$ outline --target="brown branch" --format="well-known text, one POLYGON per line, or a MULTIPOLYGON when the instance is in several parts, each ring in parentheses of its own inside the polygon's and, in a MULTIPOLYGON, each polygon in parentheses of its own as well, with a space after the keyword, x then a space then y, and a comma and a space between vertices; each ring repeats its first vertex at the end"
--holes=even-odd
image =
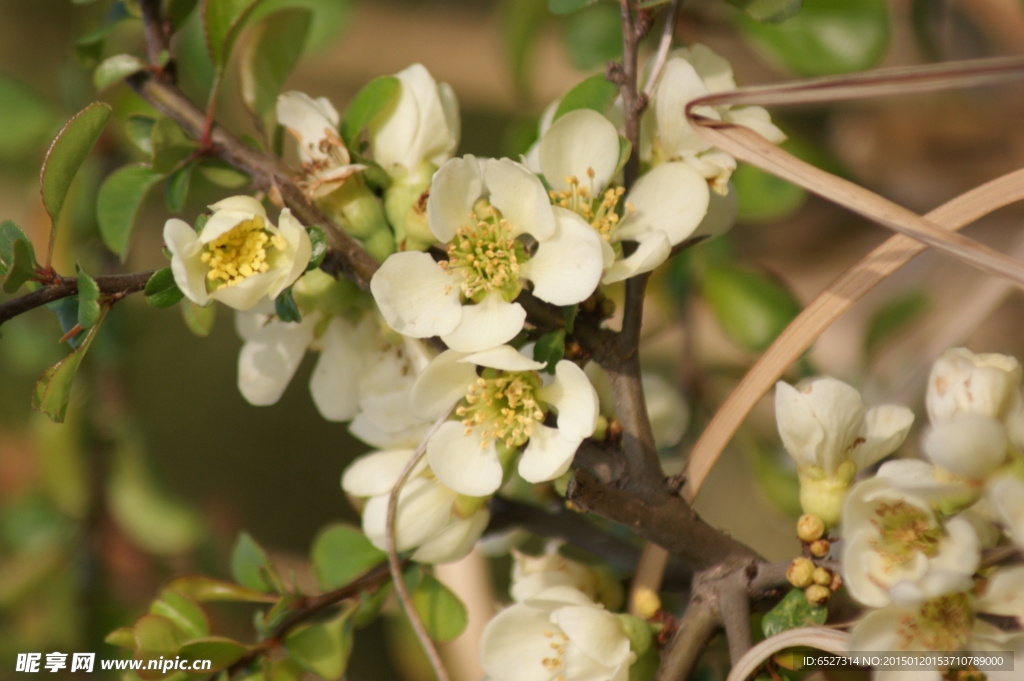
MULTIPOLYGON (((78 294, 78 277, 58 277, 51 283, 46 284, 41 288, 16 298, 0 303, 0 324, 26 312, 54 301, 78 294)), ((126 274, 101 275, 93 277, 103 295, 119 298, 143 290, 154 271, 126 274)))
POLYGON ((655 677, 656 681, 684 681, 690 677, 719 626, 719 618, 712 604, 700 593, 695 593, 678 623, 679 628, 667 646, 662 656, 661 664, 655 677))
MULTIPOLYGON (((161 4, 160 0, 140 0, 139 4, 146 38, 147 54, 150 65, 155 68, 160 68, 160 62, 169 47, 169 41, 168 28, 162 18, 161 4)), ((161 78, 166 74, 161 71, 161 78)))

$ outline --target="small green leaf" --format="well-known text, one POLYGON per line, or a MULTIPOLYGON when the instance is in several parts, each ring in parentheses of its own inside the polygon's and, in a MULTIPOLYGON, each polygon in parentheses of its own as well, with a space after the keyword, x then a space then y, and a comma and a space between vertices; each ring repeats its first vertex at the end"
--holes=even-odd
POLYGON ((173 171, 184 161, 194 155, 199 145, 186 134, 176 122, 169 118, 161 118, 155 122, 151 132, 151 143, 153 151, 153 158, 152 167, 155 172, 161 175, 167 174, 173 171))
POLYGON ((585 79, 574 87, 563 97, 556 110, 554 120, 571 111, 579 109, 592 109, 604 115, 619 93, 616 85, 606 80, 604 74, 597 74, 585 79))
POLYGON ((159 596, 150 606, 150 614, 163 616, 174 623, 188 639, 200 638, 209 635, 210 631, 206 614, 195 602, 185 595, 170 589, 164 589, 159 596))
POLYGON ((243 657, 250 650, 247 646, 228 638, 217 636, 209 636, 185 642, 176 653, 181 659, 195 661, 208 659, 211 663, 210 671, 218 671, 227 668, 243 657))
POLYGON ((369 125, 394 102, 400 91, 400 82, 395 76, 383 76, 373 80, 359 91, 348 107, 341 122, 340 133, 347 148, 358 151, 357 141, 363 130, 369 125))
POLYGON ((598 0, 548 0, 548 8, 551 13, 562 15, 569 14, 575 12, 596 2, 598 0))
POLYGON ((108 103, 94 102, 74 116, 62 129, 52 143, 45 157, 40 176, 40 188, 43 201, 55 230, 70 185, 77 172, 102 132, 112 110, 108 103))
POLYGON ((204 31, 206 36, 207 47, 213 63, 218 70, 223 68, 229 58, 235 40, 246 17, 259 0, 202 0, 201 5, 204 31))
POLYGON ((222 188, 233 189, 241 188, 249 183, 249 176, 224 162, 216 159, 204 159, 197 167, 201 175, 210 182, 222 188))
POLYGON ((145 63, 136 56, 128 54, 122 54, 109 57, 99 64, 93 74, 93 81, 96 88, 102 90, 121 81, 128 76, 146 68, 145 63))
POLYGON ((604 66, 609 60, 621 59, 622 47, 621 11, 617 5, 610 3, 600 3, 589 7, 573 15, 566 20, 563 30, 563 37, 573 66, 582 71, 587 71, 604 66))
POLYGON ((285 322, 301 322, 302 316, 297 304, 294 299, 291 286, 280 293, 275 299, 275 312, 280 321, 285 322))
POLYGON ((134 115, 127 118, 125 122, 125 132, 133 144, 141 151, 148 156, 152 156, 153 150, 151 135, 157 119, 148 116, 134 115))
POLYGON ((236 541, 231 558, 231 574, 240 585, 259 591, 268 592, 274 590, 274 582, 269 578, 269 574, 276 574, 265 552, 248 533, 242 532, 236 541))
POLYGON ((66 357, 47 369, 36 383, 32 398, 32 408, 44 413, 57 423, 62 423, 65 417, 74 377, 84 356, 96 335, 105 312, 103 312, 95 325, 90 328, 82 344, 66 357))
POLYGON ((175 305, 184 297, 176 283, 171 268, 167 267, 156 271, 147 282, 144 292, 147 302, 157 308, 165 308, 175 305))
POLYGON ((865 338, 865 351, 868 356, 873 355, 883 343, 892 338, 914 321, 930 307, 930 300, 926 293, 920 290, 914 290, 887 302, 876 310, 872 315, 867 325, 867 330, 865 338))
POLYGON ((10 264, 6 266, 7 273, 3 286, 4 293, 14 293, 27 281, 35 275, 37 264, 34 258, 34 252, 30 242, 26 239, 19 238, 14 240, 11 246, 12 254, 10 264))
POLYGON ((179 213, 184 210, 191 181, 192 173, 195 167, 195 163, 187 163, 173 172, 167 179, 165 195, 165 201, 169 211, 179 213))
POLYGON ((143 616, 137 620, 133 628, 137 650, 149 653, 173 656, 185 639, 185 634, 169 619, 160 615, 149 614, 143 616))
POLYGON ((296 65, 303 51, 313 14, 310 10, 303 8, 289 8, 273 13, 261 21, 252 32, 243 51, 240 65, 241 87, 243 99, 250 111, 260 118, 273 110, 287 78, 296 65))
POLYGON ((105 643, 124 648, 134 649, 136 645, 135 635, 132 627, 120 627, 107 635, 104 639, 105 643))
POLYGON ((78 283, 78 306, 77 323, 83 329, 89 329, 98 321, 101 311, 98 300, 100 291, 96 281, 82 270, 80 266, 76 264, 76 268, 78 283))
POLYGON ((325 622, 295 629, 285 637, 284 644, 289 654, 306 670, 325 679, 335 679, 340 677, 345 670, 352 647, 352 624, 350 620, 352 609, 348 608, 341 615, 325 622))
POLYGON ((762 22, 775 23, 783 21, 798 14, 801 8, 802 0, 726 0, 732 5, 744 11, 748 16, 756 21, 762 22))
POLYGON ((426 574, 413 593, 414 606, 431 638, 439 642, 451 641, 460 635, 468 623, 468 616, 465 606, 457 596, 447 587, 431 575, 426 574))
POLYGON ((172 32, 176 32, 186 20, 194 9, 198 0, 166 0, 164 4, 165 8, 164 15, 171 27, 172 32))
POLYGON ((327 591, 347 585, 362 574, 385 561, 387 555, 372 544, 368 538, 358 529, 349 525, 339 524, 326 527, 315 538, 311 551, 311 558, 313 570, 321 587, 327 591))
MULTIPOLYGON (((11 220, 5 220, 0 223, 0 276, 6 276, 14 265, 14 245, 15 241, 19 240, 23 241, 31 247, 31 242, 22 230, 11 220)), ((33 258, 34 262, 34 252, 32 252, 33 258)))
POLYGON ((123 260, 126 256, 129 239, 139 210, 149 190, 163 176, 144 164, 124 166, 111 174, 102 184, 97 197, 96 208, 100 234, 106 246, 123 260))
POLYGON ((201 306, 190 300, 182 307, 182 314, 187 327, 195 335, 201 337, 207 337, 211 332, 215 321, 217 306, 212 304, 205 306, 201 306))
POLYGON ((306 272, 319 268, 327 254, 328 248, 327 236, 323 229, 315 225, 307 228, 312 247, 310 261, 306 268, 306 272))
POLYGON ((265 603, 278 601, 277 597, 246 588, 234 583, 215 579, 201 575, 195 575, 174 579, 165 588, 188 597, 197 602, 256 602, 265 603))
POLYGON ((501 4, 501 15, 500 28, 506 59, 510 67, 517 90, 523 93, 528 93, 531 80, 531 68, 539 35, 548 14, 546 0, 505 0, 501 4))
POLYGON ((566 333, 565 329, 559 329, 543 335, 537 341, 534 348, 534 359, 539 362, 546 362, 545 371, 553 372, 556 364, 564 357, 565 351, 565 341, 566 333))
POLYGON ((817 76, 866 70, 876 65, 884 55, 890 36, 889 6, 886 0, 803 0, 803 6, 798 15, 782 23, 773 25, 756 22, 741 15, 737 16, 740 29, 748 38, 772 57, 797 74, 807 76, 817 76))
POLYGON ((824 624, 827 617, 827 610, 824 606, 814 605, 808 601, 803 591, 799 589, 793 589, 769 612, 765 615, 762 621, 762 628, 766 638, 794 628, 824 624))
POLYGON ((720 326, 727 336, 740 347, 750 352, 760 352, 767 348, 796 315, 801 311, 801 307, 791 292, 778 280, 765 274, 727 264, 711 264, 704 273, 702 285, 703 296, 720 326))

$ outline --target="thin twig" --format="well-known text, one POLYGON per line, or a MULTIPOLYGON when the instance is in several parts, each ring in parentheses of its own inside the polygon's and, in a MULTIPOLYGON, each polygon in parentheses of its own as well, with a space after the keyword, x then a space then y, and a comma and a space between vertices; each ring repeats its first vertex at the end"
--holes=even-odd
POLYGON ((680 4, 682 0, 671 0, 665 16, 665 22, 659 43, 658 49, 654 59, 651 72, 643 91, 645 99, 649 101, 658 86, 670 53, 680 4))
MULTIPOLYGON (((16 298, 0 303, 0 325, 21 314, 49 303, 78 293, 78 279, 74 277, 57 277, 51 282, 36 290, 16 298)), ((119 297, 143 290, 154 271, 127 274, 101 275, 94 277, 101 293, 108 296, 119 297)))
POLYGON ((426 451, 427 443, 434 434, 447 420, 451 412, 450 408, 436 420, 422 440, 399 476, 389 496, 386 519, 387 554, 389 567, 398 598, 415 633, 436 674, 439 681, 448 681, 448 675, 439 653, 421 619, 415 610, 411 595, 402 577, 402 566, 397 550, 395 522, 400 491, 410 476, 415 467, 426 451))

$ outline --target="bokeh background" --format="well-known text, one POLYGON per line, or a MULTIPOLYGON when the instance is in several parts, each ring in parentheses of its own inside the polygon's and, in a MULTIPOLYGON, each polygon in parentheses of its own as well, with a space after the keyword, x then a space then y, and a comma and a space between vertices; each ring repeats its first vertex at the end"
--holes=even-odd
MULTIPOLYGON (((133 622, 169 577, 199 571, 226 578, 230 544, 243 527, 308 585, 307 549, 319 528, 335 521, 359 522, 337 484, 345 464, 368 449, 316 413, 306 387, 314 357, 308 357, 279 404, 259 409, 244 402, 235 387, 238 342, 230 312, 221 308, 208 338, 191 333, 177 308, 156 311, 139 296, 116 305, 83 370, 67 423, 57 426, 29 409, 29 396, 40 373, 67 353, 54 314, 41 309, 4 324, 0 341, 0 679, 12 672, 15 652, 80 650, 117 655, 101 638, 113 628, 133 622)), ((569 18, 550 15, 543 0, 341 1, 303 0, 317 13, 311 43, 287 87, 330 98, 340 111, 368 80, 418 62, 454 88, 462 107, 463 139, 458 152, 513 157, 528 148, 542 108, 617 54, 617 3, 600 2, 569 18)), ((702 426, 764 344, 797 309, 887 235, 883 229, 746 167, 735 178, 741 197, 741 219, 727 239, 675 260, 655 281, 645 331, 649 366, 679 383, 692 407, 690 434, 666 462, 675 469, 702 426), (715 288, 708 271, 750 273, 727 281, 725 294, 715 288)), ((68 117, 98 97, 115 105, 115 117, 73 187, 54 258, 58 271, 71 274, 77 261, 91 274, 164 267, 159 234, 168 215, 159 187, 143 207, 127 263, 103 251, 96 232, 94 200, 100 181, 132 158, 122 121, 146 107, 124 84, 97 94, 83 65, 96 58, 95 33, 132 3, 4 0, 0 4, 0 218, 16 220, 43 253, 49 224, 38 194, 38 169, 50 140, 68 117)), ((789 149, 921 213, 1024 162, 1023 87, 1011 84, 967 91, 771 111, 775 120, 791 137, 789 149)), ((1016 0, 938 0, 850 3, 806 0, 807 10, 853 7, 819 31, 827 60, 797 33, 752 26, 723 0, 686 1, 675 32, 679 42, 706 42, 732 61, 740 84, 765 83, 844 70, 1024 52, 1024 10, 1016 0)), ((816 370, 864 385, 870 401, 904 401, 918 408, 928 364, 947 345, 1024 355, 1020 294, 947 258, 927 253, 886 282, 834 325, 791 377, 816 370)), ((784 559, 794 550, 790 527, 796 486, 773 438, 770 403, 763 404, 714 473, 697 506, 705 516, 771 558, 784 559)), ((211 75, 195 18, 176 43, 185 90, 201 101, 211 75)), ((968 234, 1024 259, 1020 210, 1011 206, 970 227, 968 234)), ((359 635, 350 679, 393 675, 379 627, 359 635)), ((104 36, 103 55, 140 49, 139 23, 129 17, 104 36)), ((224 86, 219 117, 234 129, 252 129, 232 76, 224 86)), ((239 191, 197 178, 182 216, 191 221, 208 202, 239 191)), ((246 612, 225 612, 225 625, 245 632, 246 612)))

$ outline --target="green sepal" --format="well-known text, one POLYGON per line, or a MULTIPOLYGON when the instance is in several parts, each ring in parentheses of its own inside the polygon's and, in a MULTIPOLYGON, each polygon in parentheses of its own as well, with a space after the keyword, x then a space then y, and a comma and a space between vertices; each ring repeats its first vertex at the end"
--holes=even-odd
POLYGON ((294 299, 291 286, 280 293, 274 300, 276 314, 279 320, 283 322, 301 322, 302 316, 297 304, 294 299))
POLYGON ((307 228, 308 233, 312 247, 310 261, 306 268, 306 272, 319 268, 326 256, 328 251, 328 242, 326 232, 321 228, 315 225, 307 228))

